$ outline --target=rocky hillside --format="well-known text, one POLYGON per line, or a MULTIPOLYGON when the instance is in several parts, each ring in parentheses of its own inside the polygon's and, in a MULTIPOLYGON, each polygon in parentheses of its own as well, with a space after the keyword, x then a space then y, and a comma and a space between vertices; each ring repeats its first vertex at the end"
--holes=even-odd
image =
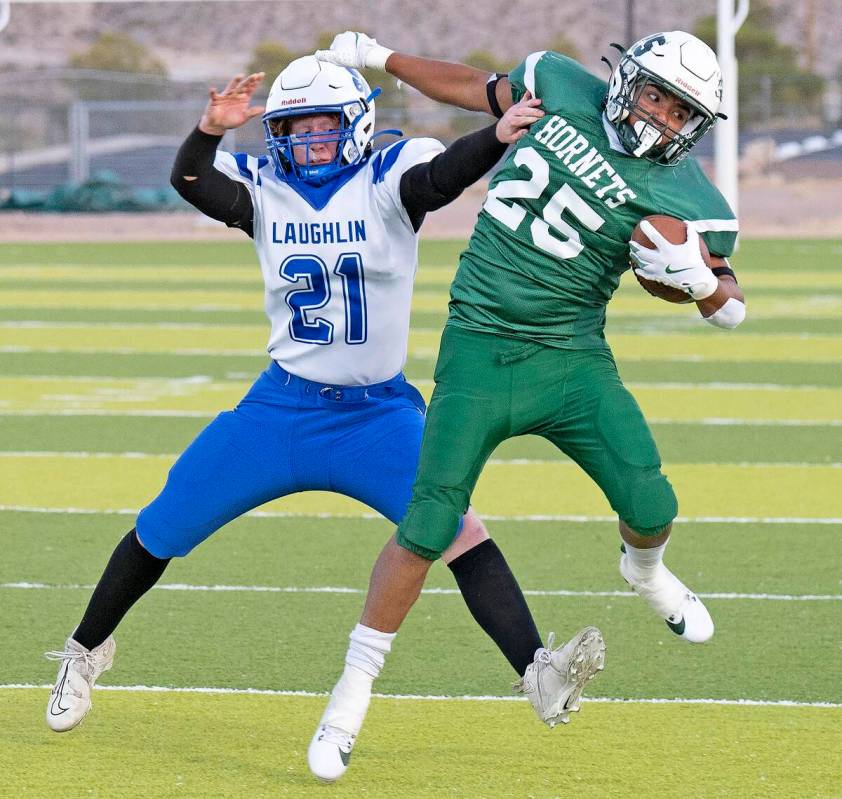
MULTIPOLYGON (((262 0, 231 0, 219 2, 13 3, 10 25, 0 35, 0 65, 31 68, 64 65, 71 53, 84 49, 100 32, 124 31, 147 45, 167 63, 172 76, 199 78, 222 75, 243 68, 257 41, 277 39, 293 50, 309 49, 320 33, 349 29, 363 29, 391 47, 425 55, 458 59, 475 50, 487 50, 514 64, 530 51, 548 46, 558 34, 574 42, 587 66, 596 70, 609 42, 625 40, 625 0, 529 0, 525 1, 479 0, 469 3, 446 0, 380 0, 369 2, 350 0, 334 3, 293 0, 266 2, 262 0)), ((774 0, 781 39, 798 46, 805 40, 805 20, 812 7, 815 52, 822 55, 815 67, 828 77, 836 75, 842 66, 838 42, 842 36, 842 17, 839 0, 812 0, 798 3, 774 0)), ((715 12, 716 0, 635 0, 637 36, 656 29, 691 28, 696 17, 715 12)))

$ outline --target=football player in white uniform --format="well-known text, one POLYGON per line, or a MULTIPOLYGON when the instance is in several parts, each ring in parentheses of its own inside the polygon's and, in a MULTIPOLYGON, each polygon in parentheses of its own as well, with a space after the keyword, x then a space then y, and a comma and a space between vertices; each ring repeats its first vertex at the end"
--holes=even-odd
MULTIPOLYGON (((54 731, 72 730, 91 708, 91 689, 100 674, 111 667, 115 648, 112 633, 131 606, 157 582, 172 557, 183 556, 229 521, 270 500, 304 490, 329 490, 355 497, 396 523, 403 517, 416 471, 425 411, 422 395, 403 378, 419 229, 426 212, 443 206, 486 173, 543 112, 527 97, 497 123, 460 139, 447 149, 430 138, 402 139, 373 151, 375 95, 358 72, 307 57, 292 62, 273 83, 263 117, 268 157, 216 151, 225 131, 242 125, 265 110, 249 105, 263 75, 236 76, 221 94, 214 89, 198 127, 185 140, 176 158, 171 181, 184 198, 208 215, 246 232, 254 241, 265 284, 265 309, 272 325, 268 347, 271 363, 234 410, 221 413, 177 459, 159 496, 139 513, 135 527, 117 545, 80 622, 60 652, 47 654, 61 662, 45 715, 54 731)), ((473 615, 519 672, 543 649, 532 618, 507 564, 476 515, 469 511, 460 523, 461 533, 445 556, 473 615)), ((361 693, 366 699, 394 636, 359 626, 353 630, 345 674, 337 689, 361 693)), ((348 755, 365 708, 357 720, 344 720, 339 731, 325 724, 319 728, 330 758, 348 755)))

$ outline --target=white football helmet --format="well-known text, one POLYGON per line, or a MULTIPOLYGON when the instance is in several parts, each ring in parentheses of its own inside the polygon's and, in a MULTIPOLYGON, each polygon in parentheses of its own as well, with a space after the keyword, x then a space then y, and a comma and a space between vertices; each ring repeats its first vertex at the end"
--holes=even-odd
POLYGON ((638 41, 624 52, 609 81, 605 104, 606 117, 617 132, 623 145, 629 153, 663 165, 676 165, 714 124, 722 116, 719 112, 722 95, 721 71, 715 52, 698 38, 684 31, 670 31, 650 35, 638 41), (692 113, 680 132, 673 134, 666 145, 657 146, 664 132, 662 126, 638 105, 637 100, 645 84, 654 84, 680 98, 691 108, 692 113), (631 111, 640 118, 633 126, 626 121, 631 111))
POLYGON ((331 179, 339 173, 360 163, 370 153, 375 121, 374 98, 380 93, 380 89, 371 90, 367 82, 356 70, 317 60, 314 56, 304 56, 293 61, 281 72, 271 87, 263 117, 266 144, 277 170, 288 180, 295 182, 301 181, 319 185, 331 179), (289 136, 288 129, 279 131, 277 121, 311 114, 338 114, 340 127, 334 131, 289 136), (309 164, 310 150, 308 145, 306 164, 297 164, 293 156, 292 145, 338 142, 336 156, 329 164, 309 164))

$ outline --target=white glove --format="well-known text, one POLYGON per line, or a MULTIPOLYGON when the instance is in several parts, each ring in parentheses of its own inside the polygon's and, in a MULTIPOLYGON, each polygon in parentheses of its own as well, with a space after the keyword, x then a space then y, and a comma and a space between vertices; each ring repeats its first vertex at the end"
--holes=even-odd
POLYGON ((656 245, 656 249, 650 249, 634 241, 630 242, 630 257, 634 264, 635 273, 647 279, 684 291, 694 300, 703 300, 715 292, 719 284, 718 280, 711 270, 705 263, 701 253, 698 231, 691 225, 687 225, 687 240, 681 244, 674 244, 665 239, 647 220, 640 223, 641 231, 656 245))
POLYGON ((394 51, 378 44, 376 40, 360 32, 347 31, 335 36, 329 50, 317 50, 314 55, 319 60, 329 62, 340 66, 358 69, 364 68, 385 70, 386 60, 394 51))

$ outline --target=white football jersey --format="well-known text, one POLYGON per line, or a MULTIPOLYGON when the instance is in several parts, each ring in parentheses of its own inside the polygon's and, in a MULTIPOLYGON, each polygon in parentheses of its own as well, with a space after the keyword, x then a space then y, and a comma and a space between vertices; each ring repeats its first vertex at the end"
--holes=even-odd
POLYGON ((291 184, 278 178, 270 159, 217 151, 215 167, 227 176, 248 186, 254 206, 254 242, 265 282, 265 309, 271 323, 268 353, 288 372, 306 379, 336 385, 369 385, 390 379, 400 372, 406 360, 413 283, 418 261, 418 239, 400 199, 400 178, 410 167, 430 160, 445 148, 433 138, 403 139, 375 153, 340 187, 303 187, 306 197, 291 184))

